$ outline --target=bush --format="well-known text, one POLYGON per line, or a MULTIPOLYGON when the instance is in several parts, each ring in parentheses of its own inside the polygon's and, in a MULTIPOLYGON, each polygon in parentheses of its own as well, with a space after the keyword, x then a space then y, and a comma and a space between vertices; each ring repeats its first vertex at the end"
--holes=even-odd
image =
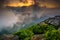
POLYGON ((34 34, 43 34, 48 31, 51 30, 55 29, 56 28, 52 25, 47 25, 49 24, 45 25, 34 25, 27 29, 33 31, 34 34))
POLYGON ((60 30, 53 30, 51 31, 47 31, 45 34, 45 40, 60 40, 60 30))
POLYGON ((22 40, 29 40, 34 34, 32 31, 28 30, 22 30, 14 34, 15 35, 19 36, 19 39, 22 40))
POLYGON ((42 33, 42 29, 43 31, 42 27, 41 29, 39 25, 35 25, 31 26, 28 30, 31 30, 34 34, 38 34, 42 33))
POLYGON ((36 24, 34 25, 33 25, 28 28, 18 31, 20 32, 13 33, 18 36, 19 36, 20 40, 30 40, 33 35, 38 34, 43 34, 47 32, 48 31, 50 31, 55 30, 55 26, 46 24, 47 25, 40 25, 36 24))

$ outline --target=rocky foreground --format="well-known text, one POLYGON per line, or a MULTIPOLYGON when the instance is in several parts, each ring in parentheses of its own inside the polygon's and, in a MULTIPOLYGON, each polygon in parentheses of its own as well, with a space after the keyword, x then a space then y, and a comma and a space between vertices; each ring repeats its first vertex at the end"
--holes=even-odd
POLYGON ((1 36, 0 39, 1 40, 19 40, 19 37, 17 36, 15 36, 11 34, 5 34, 1 36))

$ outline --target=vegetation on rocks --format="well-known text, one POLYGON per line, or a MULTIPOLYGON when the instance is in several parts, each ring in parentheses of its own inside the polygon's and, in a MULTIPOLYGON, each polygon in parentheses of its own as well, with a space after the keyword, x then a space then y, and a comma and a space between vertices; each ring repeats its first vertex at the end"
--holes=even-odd
MULTIPOLYGON (((44 40, 51 40, 52 37, 52 40, 53 40, 53 37, 54 37, 54 40, 56 38, 56 39, 60 39, 60 37, 58 35, 60 35, 59 33, 60 33, 57 29, 57 28, 55 28, 55 26, 51 25, 45 23, 43 24, 42 22, 41 24, 35 24, 35 25, 30 26, 31 27, 25 28, 26 29, 21 30, 13 34, 19 36, 19 38, 20 40, 31 40, 32 36, 34 36, 34 35, 41 35, 42 36, 42 34, 44 34, 44 37, 43 38, 44 40), (56 36, 55 38, 54 35, 56 36), (59 38, 57 38, 58 36, 59 38), (57 34, 59 34, 57 35, 57 34), (58 32, 57 31, 58 31, 58 32), (54 34, 55 33, 55 34, 54 34), (50 36, 49 35, 50 35, 50 36)), ((37 37, 37 36, 36 36, 37 37)), ((34 39, 34 38, 33 39, 34 39)), ((40 40, 40 39, 39 40, 40 40)))

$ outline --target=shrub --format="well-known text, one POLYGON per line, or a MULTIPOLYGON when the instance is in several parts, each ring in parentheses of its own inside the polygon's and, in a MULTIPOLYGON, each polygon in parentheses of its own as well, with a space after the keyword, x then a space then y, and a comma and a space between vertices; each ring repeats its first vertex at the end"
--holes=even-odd
POLYGON ((19 36, 20 40, 30 40, 33 35, 36 34, 43 34, 47 32, 48 31, 50 31, 55 30, 55 26, 46 24, 47 25, 40 25, 36 24, 31 26, 30 27, 19 31, 15 33, 14 34, 19 36))
POLYGON ((20 40, 26 40, 27 38, 27 40, 31 38, 34 34, 32 31, 28 30, 22 30, 18 32, 13 35, 18 35, 20 40))
POLYGON ((47 31, 45 34, 45 40, 60 40, 60 30, 53 30, 51 31, 47 31))
POLYGON ((42 33, 42 27, 41 29, 39 25, 34 25, 32 26, 27 30, 31 30, 34 34, 38 34, 42 33))
POLYGON ((33 31, 34 34, 43 34, 48 31, 51 30, 55 29, 56 28, 52 25, 47 25, 49 24, 45 25, 34 25, 27 29, 33 31))

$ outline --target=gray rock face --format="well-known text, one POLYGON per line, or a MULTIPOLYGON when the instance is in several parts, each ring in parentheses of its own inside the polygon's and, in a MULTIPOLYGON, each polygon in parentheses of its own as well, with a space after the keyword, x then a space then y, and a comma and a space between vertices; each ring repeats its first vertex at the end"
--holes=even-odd
POLYGON ((10 34, 8 35, 4 34, 0 39, 1 40, 19 40, 19 38, 20 37, 16 36, 10 34))
POLYGON ((31 40, 44 40, 44 34, 40 34, 42 35, 34 35, 31 40))
POLYGON ((60 25, 60 16, 55 16, 55 17, 47 19, 46 22, 47 23, 57 26, 60 25))

